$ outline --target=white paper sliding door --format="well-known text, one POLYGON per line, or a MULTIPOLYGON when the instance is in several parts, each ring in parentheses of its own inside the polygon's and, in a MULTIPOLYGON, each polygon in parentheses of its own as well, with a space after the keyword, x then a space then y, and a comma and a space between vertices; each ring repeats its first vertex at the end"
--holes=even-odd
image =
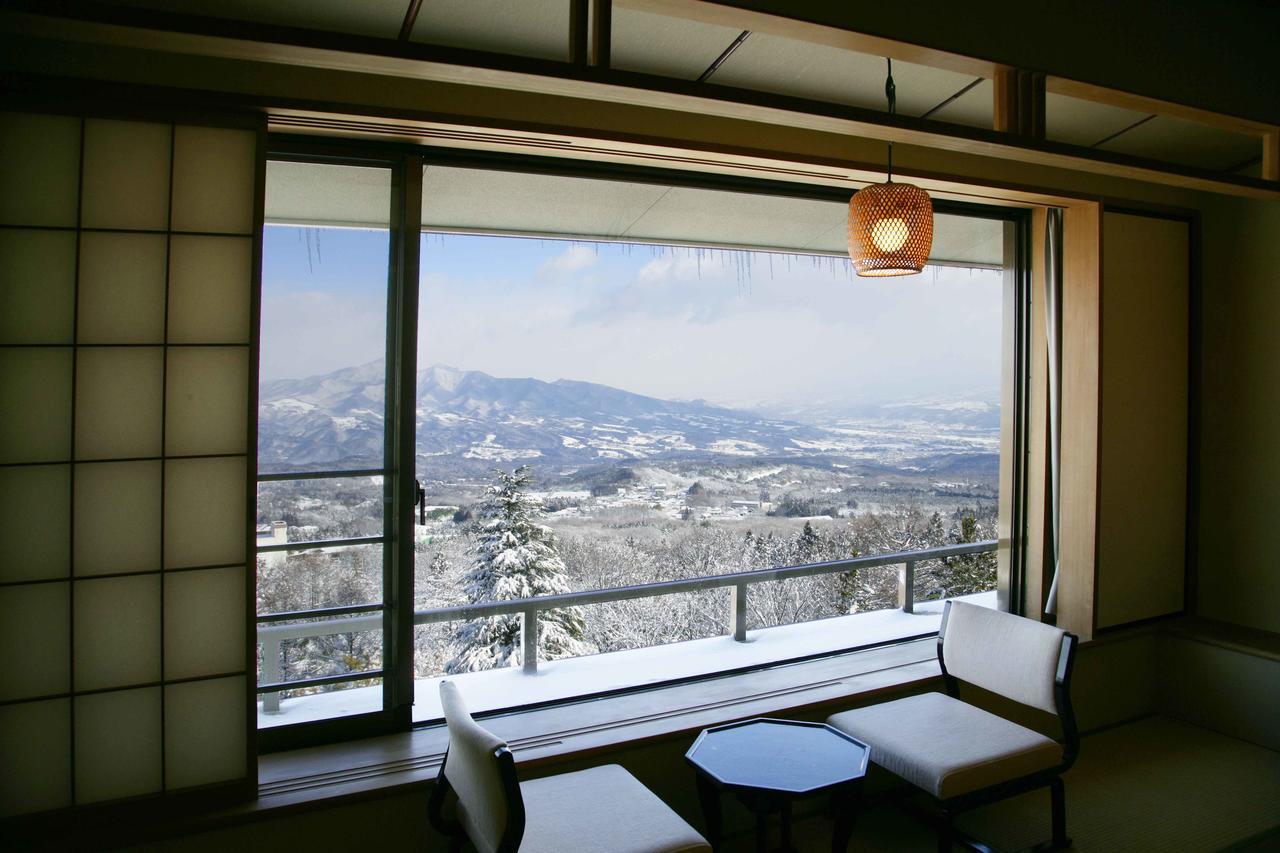
POLYGON ((243 784, 255 776, 248 728, 253 658, 247 616, 251 608, 251 491, 255 470, 252 392, 256 385, 256 284, 260 250, 262 129, 244 121, 218 127, 75 116, 0 113, 0 347, 0 639, 19 655, 0 684, 0 817, 217 784, 243 784))

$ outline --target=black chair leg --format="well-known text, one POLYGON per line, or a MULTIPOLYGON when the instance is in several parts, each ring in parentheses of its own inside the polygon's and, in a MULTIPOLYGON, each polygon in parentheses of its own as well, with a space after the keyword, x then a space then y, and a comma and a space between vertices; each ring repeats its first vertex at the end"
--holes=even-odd
POLYGON ((938 853, 950 853, 952 849, 954 837, 953 815, 947 811, 943 811, 938 823, 938 843, 937 845, 938 853))
POLYGON ((1066 825, 1065 798, 1065 787, 1061 778, 1055 778, 1050 785, 1052 832, 1051 850, 1063 850, 1070 846, 1070 841, 1067 836, 1066 825))

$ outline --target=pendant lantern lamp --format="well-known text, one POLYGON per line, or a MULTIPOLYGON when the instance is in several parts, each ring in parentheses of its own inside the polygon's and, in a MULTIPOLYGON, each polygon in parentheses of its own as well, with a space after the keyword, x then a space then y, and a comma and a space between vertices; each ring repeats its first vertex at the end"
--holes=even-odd
MULTIPOLYGON (((895 276, 921 273, 926 263, 931 249, 933 233, 933 212, 930 197, 925 191, 913 185, 892 182, 892 143, 889 143, 887 177, 886 183, 871 184, 856 192, 849 202, 848 229, 849 252, 857 275, 865 277, 895 276)), ((890 115, 896 111, 896 93, 892 75, 892 60, 888 60, 889 73, 885 83, 890 115)))

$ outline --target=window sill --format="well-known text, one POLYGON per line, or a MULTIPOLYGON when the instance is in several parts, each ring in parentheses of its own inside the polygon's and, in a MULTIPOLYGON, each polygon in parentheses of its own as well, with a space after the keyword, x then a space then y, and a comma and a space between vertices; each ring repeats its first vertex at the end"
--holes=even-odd
MULTIPOLYGON (((789 664, 557 706, 485 716, 483 724, 510 743, 522 774, 537 775, 574 759, 650 744, 691 739, 705 727, 759 716, 813 716, 873 701, 884 694, 921 690, 935 685, 940 675, 936 659, 936 639, 929 637, 789 664)), ((402 733, 261 756, 257 797, 210 808, 211 799, 158 811, 154 800, 140 799, 125 811, 116 803, 92 820, 82 818, 70 824, 57 818, 36 818, 17 830, 35 846, 97 847, 134 844, 225 827, 425 788, 435 780, 448 739, 443 724, 402 733)))
MULTIPOLYGON (((939 677, 935 640, 928 638, 797 663, 565 705, 487 716, 483 724, 508 742, 522 771, 615 749, 692 736, 708 726, 759 716, 781 716, 853 705, 883 693, 921 688, 939 677)), ((448 742, 445 727, 437 725, 404 733, 268 755, 259 760, 259 797, 219 816, 223 820, 318 806, 330 799, 373 796, 433 782, 448 742)))

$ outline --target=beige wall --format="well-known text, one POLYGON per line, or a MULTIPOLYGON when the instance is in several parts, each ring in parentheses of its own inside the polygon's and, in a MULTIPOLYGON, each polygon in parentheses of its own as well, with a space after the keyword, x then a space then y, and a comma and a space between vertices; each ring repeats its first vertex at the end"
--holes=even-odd
POLYGON ((1277 554, 1275 533, 1280 505, 1276 491, 1280 478, 1280 204, 1221 199, 1206 205, 1203 218, 1202 371, 1199 510, 1198 615, 1280 632, 1280 558, 1277 554))

